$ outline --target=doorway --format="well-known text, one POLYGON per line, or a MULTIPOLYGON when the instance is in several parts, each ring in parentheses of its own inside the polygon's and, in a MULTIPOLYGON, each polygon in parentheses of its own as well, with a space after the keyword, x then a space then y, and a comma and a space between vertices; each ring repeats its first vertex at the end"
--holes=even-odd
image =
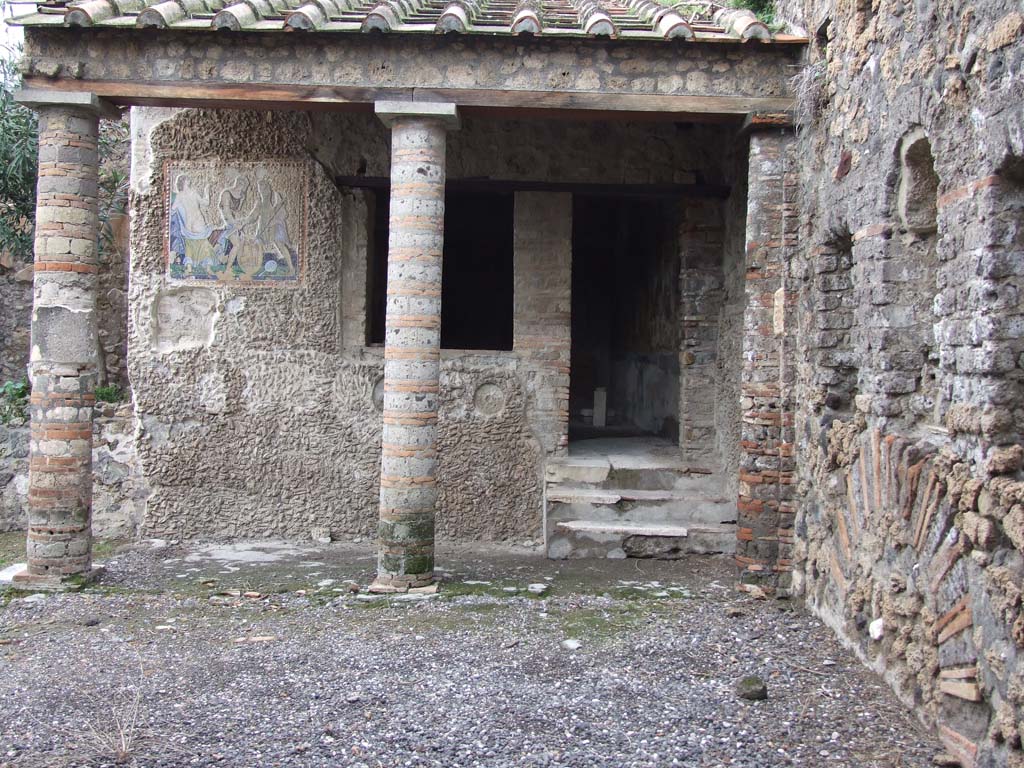
POLYGON ((569 441, 608 437, 660 436, 674 442, 678 440, 680 318, 679 283, 680 257, 676 244, 676 207, 665 199, 578 196, 574 199, 573 222, 570 414, 569 441))

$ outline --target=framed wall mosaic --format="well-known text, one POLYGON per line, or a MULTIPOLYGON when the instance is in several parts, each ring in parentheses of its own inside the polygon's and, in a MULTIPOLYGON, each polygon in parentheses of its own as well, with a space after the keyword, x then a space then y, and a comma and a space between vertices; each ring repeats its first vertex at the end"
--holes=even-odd
POLYGON ((304 272, 307 254, 308 188, 308 170, 305 163, 296 161, 220 162, 180 160, 166 162, 164 166, 167 221, 165 242, 168 276, 173 281, 196 281, 238 284, 286 285, 298 283, 304 272))

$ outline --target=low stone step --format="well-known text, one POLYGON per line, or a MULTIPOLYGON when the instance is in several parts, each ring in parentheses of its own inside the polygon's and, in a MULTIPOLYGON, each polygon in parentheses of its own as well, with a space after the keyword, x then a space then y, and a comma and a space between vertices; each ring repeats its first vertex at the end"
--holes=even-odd
POLYGON ((611 534, 623 536, 636 535, 667 537, 687 537, 689 532, 687 527, 676 525, 661 525, 638 523, 615 523, 574 520, 556 524, 556 531, 597 534, 611 534))
POLYGON ((545 481, 554 484, 586 484, 606 488, 622 487, 653 490, 674 488, 693 483, 715 483, 711 468, 689 465, 679 460, 664 458, 648 461, 641 461, 633 457, 622 460, 600 457, 573 458, 551 459, 546 466, 545 481))
POLYGON ((612 488, 566 485, 549 485, 546 491, 548 502, 603 504, 615 504, 622 501, 661 502, 680 501, 719 504, 729 503, 730 500, 722 496, 697 492, 686 489, 652 489, 612 488))
POLYGON ((569 458, 548 460, 545 470, 545 478, 548 483, 577 483, 600 484, 606 481, 611 470, 611 462, 605 458, 596 457, 575 459, 569 458))
POLYGON ((714 493, 688 490, 653 490, 624 488, 610 489, 573 485, 553 485, 546 488, 546 520, 549 537, 556 524, 572 520, 584 520, 596 523, 634 523, 642 525, 716 525, 734 523, 737 517, 735 500, 714 493))
POLYGON ((627 557, 673 559, 689 554, 729 553, 735 550, 736 525, 680 524, 655 524, 624 520, 620 521, 569 520, 556 523, 548 540, 547 555, 553 559, 600 558, 623 558, 627 557))

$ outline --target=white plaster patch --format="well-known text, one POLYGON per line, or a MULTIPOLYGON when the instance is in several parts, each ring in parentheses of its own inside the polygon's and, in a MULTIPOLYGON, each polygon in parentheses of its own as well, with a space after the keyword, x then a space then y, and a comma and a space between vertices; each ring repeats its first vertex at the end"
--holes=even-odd
POLYGON ((212 545, 200 549, 184 558, 186 562, 202 562, 208 560, 214 560, 220 563, 247 563, 252 564, 276 562, 297 559, 308 551, 301 548, 282 543, 236 543, 238 544, 212 545))
POLYGON ((217 309, 217 298, 214 292, 205 288, 178 288, 159 293, 153 304, 152 343, 154 351, 161 353, 208 347, 213 341, 216 322, 219 316, 217 309))
POLYGON ((227 397, 227 387, 222 374, 216 371, 205 373, 199 377, 196 386, 197 395, 201 406, 207 413, 214 414, 223 413, 226 407, 227 397))
POLYGON ((26 563, 16 563, 0 571, 0 583, 11 583, 15 575, 26 569, 26 563))
POLYGON ((131 149, 130 183, 133 191, 140 194, 148 193, 152 183, 152 154, 150 137, 154 129, 162 123, 172 118, 182 110, 157 107, 132 107, 130 111, 131 149))

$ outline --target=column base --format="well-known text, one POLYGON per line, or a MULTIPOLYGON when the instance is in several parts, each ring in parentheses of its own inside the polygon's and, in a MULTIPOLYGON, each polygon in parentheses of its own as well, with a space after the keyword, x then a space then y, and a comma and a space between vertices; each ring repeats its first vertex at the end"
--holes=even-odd
POLYGON ((100 566, 95 566, 87 571, 63 576, 45 575, 38 575, 29 573, 26 566, 23 570, 16 572, 11 579, 10 583, 13 588, 38 591, 76 591, 86 586, 96 583, 103 574, 105 569, 100 566))
POLYGON ((368 588, 369 593, 383 594, 436 591, 436 584, 433 572, 426 574, 422 574, 395 576, 384 576, 378 575, 368 588))

